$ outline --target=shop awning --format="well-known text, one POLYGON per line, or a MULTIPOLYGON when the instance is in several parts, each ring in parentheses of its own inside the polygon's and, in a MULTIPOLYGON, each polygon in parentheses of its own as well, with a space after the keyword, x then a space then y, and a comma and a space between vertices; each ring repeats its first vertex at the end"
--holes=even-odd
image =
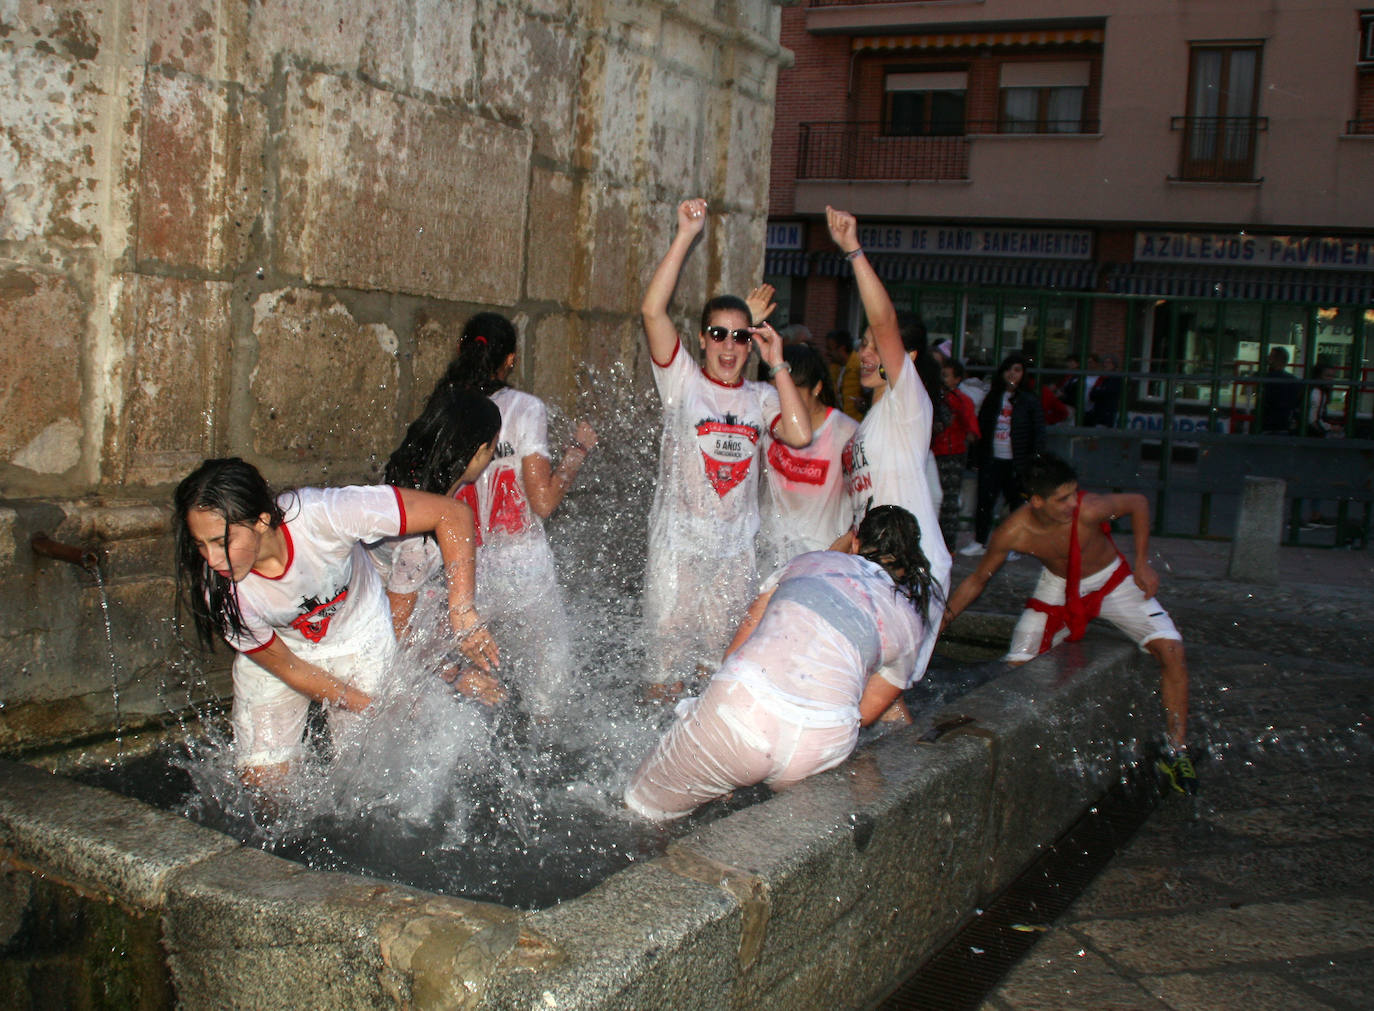
POLYGON ((765 251, 764 274, 778 276, 805 276, 810 273, 810 266, 807 252, 800 250, 780 250, 770 249, 765 251))
POLYGON ((1115 267, 1107 278, 1107 290, 1114 293, 1179 298, 1219 298, 1327 304, 1374 304, 1374 274, 1315 270, 1279 270, 1252 268, 1188 266, 1164 266, 1152 264, 1133 264, 1115 267))
POLYGON ((866 36, 854 38, 851 49, 856 52, 866 50, 934 50, 973 47, 1021 47, 1103 43, 1104 31, 1100 28, 1076 28, 1040 29, 1013 31, 953 31, 900 35, 866 36))
MULTIPOLYGON (((966 257, 938 257, 892 254, 873 254, 869 259, 878 275, 886 282, 916 282, 954 284, 974 284, 1001 287, 1077 290, 1093 290, 1096 286, 1099 266, 1090 261, 1036 260, 966 257)), ((825 276, 849 276, 852 272, 849 264, 840 254, 817 254, 814 264, 815 273, 825 276)))

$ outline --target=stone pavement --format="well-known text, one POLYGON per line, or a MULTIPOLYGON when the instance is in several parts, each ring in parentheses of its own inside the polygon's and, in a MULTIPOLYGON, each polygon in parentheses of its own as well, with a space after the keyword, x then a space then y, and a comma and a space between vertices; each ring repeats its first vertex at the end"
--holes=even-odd
MULTIPOLYGON (((990 1011, 1081 1008, 1168 1009, 1368 1008, 1374 1004, 1374 743, 1372 735, 1374 552, 1302 548, 1280 549, 1282 585, 1271 587, 1227 582, 1228 544, 1169 539, 1152 543, 1164 586, 1159 594, 1186 638, 1193 684, 1191 734, 1201 785, 1197 798, 1167 797, 1129 844, 1000 984, 983 1006, 990 1011)), ((1010 564, 977 607, 1014 610, 1034 579, 1039 565, 1027 558, 1010 564)), ((962 557, 956 566, 956 581, 973 566, 962 557)))

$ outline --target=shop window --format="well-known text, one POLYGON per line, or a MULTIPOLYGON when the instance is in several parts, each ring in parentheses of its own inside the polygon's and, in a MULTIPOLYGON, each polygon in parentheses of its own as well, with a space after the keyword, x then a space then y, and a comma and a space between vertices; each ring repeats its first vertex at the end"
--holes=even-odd
POLYGON ((1257 133, 1267 125, 1257 113, 1261 46, 1254 44, 1219 45, 1213 44, 1196 44, 1191 48, 1187 114, 1174 119, 1174 126, 1184 132, 1179 177, 1186 180, 1217 181, 1254 181, 1257 133))
POLYGON ((1085 130, 1084 113, 1092 65, 1085 61, 1069 62, 1015 63, 1002 65, 1000 72, 1000 106, 999 131, 1005 133, 1079 133, 1085 130))
POLYGON ((897 136, 962 136, 965 132, 965 113, 967 86, 967 73, 962 71, 941 72, 900 72, 887 74, 885 82, 884 134, 897 136))

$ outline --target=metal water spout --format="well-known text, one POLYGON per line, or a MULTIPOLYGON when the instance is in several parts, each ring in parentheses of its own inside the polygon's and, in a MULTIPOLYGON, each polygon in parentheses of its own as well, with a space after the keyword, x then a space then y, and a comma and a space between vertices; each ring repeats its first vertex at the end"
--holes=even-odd
POLYGON ((61 543, 54 540, 45 533, 39 532, 31 536, 30 545, 35 555, 68 562, 91 572, 99 572, 100 553, 95 550, 61 543))

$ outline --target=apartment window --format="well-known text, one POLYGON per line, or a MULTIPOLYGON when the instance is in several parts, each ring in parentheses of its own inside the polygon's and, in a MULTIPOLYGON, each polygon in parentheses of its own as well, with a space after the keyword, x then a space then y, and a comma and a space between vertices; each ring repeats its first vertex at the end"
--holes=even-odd
POLYGON ((896 72, 887 74, 885 80, 885 103, 884 132, 889 135, 912 136, 959 136, 965 133, 965 109, 967 85, 967 73, 963 71, 941 72, 896 72))
POLYGON ((1254 44, 1208 44, 1194 44, 1191 50, 1187 113, 1183 120, 1184 139, 1180 177, 1193 180, 1244 181, 1253 180, 1256 137, 1263 124, 1257 114, 1261 46, 1254 44))
POLYGON ((1374 11, 1363 11, 1360 15, 1360 39, 1358 61, 1362 64, 1374 64, 1374 11))
POLYGON ((1084 131, 1084 112, 1092 65, 1085 61, 1002 64, 1000 71, 1000 116, 999 131, 1005 133, 1079 133, 1084 131))

